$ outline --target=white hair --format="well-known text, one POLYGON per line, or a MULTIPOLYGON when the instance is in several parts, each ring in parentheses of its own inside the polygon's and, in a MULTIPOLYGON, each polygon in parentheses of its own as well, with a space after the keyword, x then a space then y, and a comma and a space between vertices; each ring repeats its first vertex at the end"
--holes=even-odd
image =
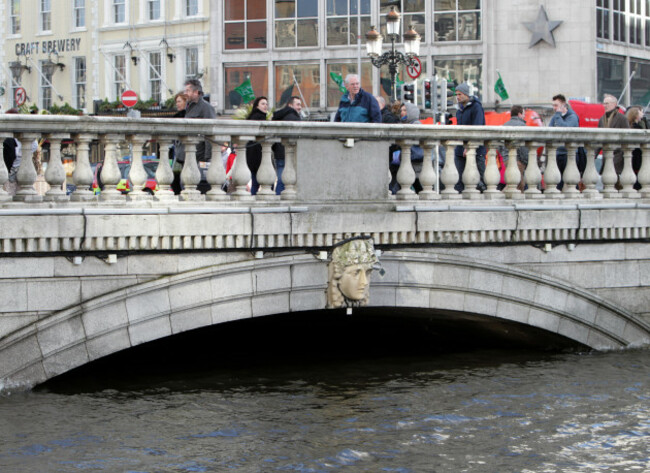
POLYGON ((344 80, 345 84, 349 84, 352 79, 355 78, 360 81, 359 75, 357 74, 348 74, 345 78, 344 80))

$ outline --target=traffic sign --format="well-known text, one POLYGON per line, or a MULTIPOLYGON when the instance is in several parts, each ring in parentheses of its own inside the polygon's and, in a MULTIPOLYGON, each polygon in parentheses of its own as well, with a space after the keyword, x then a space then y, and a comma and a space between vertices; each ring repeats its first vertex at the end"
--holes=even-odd
POLYGON ((137 94, 132 90, 125 90, 121 95, 121 102, 125 107, 130 108, 134 107, 137 104, 138 100, 137 94))
POLYGON ((25 103, 26 99, 26 92, 24 88, 20 87, 19 87, 15 89, 14 97, 14 101, 16 105, 16 106, 20 107, 21 106, 25 103))
POLYGON ((415 56, 411 59, 413 59, 413 63, 407 66, 406 71, 409 76, 413 79, 414 79, 418 78, 421 74, 422 70, 422 64, 420 60, 417 56, 415 56))

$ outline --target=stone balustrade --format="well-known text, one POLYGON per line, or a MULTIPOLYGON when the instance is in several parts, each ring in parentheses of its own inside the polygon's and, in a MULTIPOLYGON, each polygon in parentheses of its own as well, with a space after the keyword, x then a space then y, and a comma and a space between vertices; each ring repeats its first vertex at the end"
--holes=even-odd
POLYGON ((632 167, 632 150, 641 149, 643 156, 650 156, 650 133, 646 130, 436 126, 349 124, 304 122, 263 122, 224 120, 146 119, 100 117, 40 116, 2 115, 0 119, 0 138, 14 137, 22 142, 23 156, 16 178, 18 186, 14 196, 1 189, 9 177, 4 161, 0 161, 0 206, 47 204, 56 205, 88 204, 135 205, 158 202, 168 205, 185 202, 216 202, 236 206, 238 202, 272 205, 278 202, 308 202, 329 201, 384 204, 393 201, 430 201, 464 199, 490 201, 513 200, 556 201, 560 199, 634 199, 650 197, 650 161, 645 158, 637 175, 632 167), (250 175, 245 159, 236 159, 232 175, 234 192, 227 194, 221 189, 227 175, 221 165, 220 142, 237 143, 240 158, 244 158, 247 143, 254 141, 262 144, 262 163, 257 174, 260 190, 254 197, 247 189, 250 175), (51 188, 45 195, 39 195, 34 188, 37 172, 32 159, 28 160, 33 140, 46 138, 50 145, 49 161, 44 177, 51 188), (147 177, 142 162, 142 149, 146 143, 158 145, 161 160, 156 173, 158 189, 153 196, 142 191, 147 177), (175 139, 184 143, 186 155, 181 177, 185 187, 180 195, 174 195, 169 186, 174 178, 167 152, 175 139), (196 158, 196 145, 205 139, 212 143, 212 163, 206 177, 213 189, 203 195, 196 188, 201 178, 196 158), (76 188, 69 196, 62 190, 66 177, 61 157, 61 143, 71 139, 76 150, 73 180, 76 188), (279 197, 271 190, 275 180, 271 147, 279 141, 286 147, 286 161, 282 178, 286 188, 279 197), (401 188, 394 197, 388 190, 389 174, 388 148, 392 142, 402 146, 402 158, 396 178, 401 188), (132 191, 125 196, 116 188, 121 178, 117 158, 128 148, 133 149, 130 176, 132 191), (93 180, 90 158, 94 148, 103 164, 101 178, 105 187, 98 196, 90 190, 93 180), (499 190, 500 176, 496 156, 499 145, 510 155, 505 172, 505 187, 499 190), (525 189, 521 190, 522 175, 514 158, 520 146, 526 146, 529 154, 528 164, 523 174, 525 189), (417 175, 409 158, 412 144, 422 146, 425 158, 417 175), (475 158, 480 147, 488 148, 483 179, 486 189, 476 189, 481 179, 475 158), (454 162, 455 146, 465 146, 466 165, 460 177, 454 162), (562 175, 555 160, 559 147, 566 148, 569 159, 562 175), (581 146, 586 152, 586 168, 581 175, 573 157, 581 146), (623 155, 622 173, 617 174, 614 164, 615 152, 623 155), (595 157, 602 148, 602 170, 597 170, 595 157), (416 177, 424 189, 418 193, 412 190, 416 177), (445 156, 445 167, 437 166, 435 156, 445 156), (454 188, 460 179, 465 186, 461 193, 454 188), (537 149, 545 150, 539 160, 537 149), (557 187, 561 180, 564 184, 560 191, 557 187))

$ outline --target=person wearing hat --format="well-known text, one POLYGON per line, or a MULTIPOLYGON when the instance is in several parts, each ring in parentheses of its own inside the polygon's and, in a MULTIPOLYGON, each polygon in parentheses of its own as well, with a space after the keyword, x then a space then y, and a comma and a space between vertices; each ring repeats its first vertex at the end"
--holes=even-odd
MULTIPOLYGON (((458 108, 456 113, 457 125, 486 125, 483 107, 479 99, 471 93, 469 84, 465 83, 460 83, 455 89, 456 98, 458 103, 458 108)), ((461 145, 455 147, 455 162, 459 175, 459 180, 455 187, 457 191, 462 192, 464 188, 462 177, 466 162, 466 154, 467 150, 461 145)), ((484 146, 479 146, 476 152, 476 163, 480 176, 480 180, 476 188, 482 191, 486 189, 484 182, 485 162, 486 150, 484 146)))

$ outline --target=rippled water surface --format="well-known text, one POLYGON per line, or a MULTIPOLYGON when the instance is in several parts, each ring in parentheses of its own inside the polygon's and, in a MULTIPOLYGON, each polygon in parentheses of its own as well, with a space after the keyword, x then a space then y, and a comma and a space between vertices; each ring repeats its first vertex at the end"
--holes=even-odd
POLYGON ((343 471, 356 472, 650 472, 650 354, 647 350, 604 353, 547 354, 538 352, 486 350, 472 353, 360 358, 317 363, 301 362, 184 372, 165 372, 122 379, 116 388, 89 388, 83 379, 63 390, 58 387, 0 396, 0 471, 5 472, 269 472, 274 471, 317 472, 343 471))

